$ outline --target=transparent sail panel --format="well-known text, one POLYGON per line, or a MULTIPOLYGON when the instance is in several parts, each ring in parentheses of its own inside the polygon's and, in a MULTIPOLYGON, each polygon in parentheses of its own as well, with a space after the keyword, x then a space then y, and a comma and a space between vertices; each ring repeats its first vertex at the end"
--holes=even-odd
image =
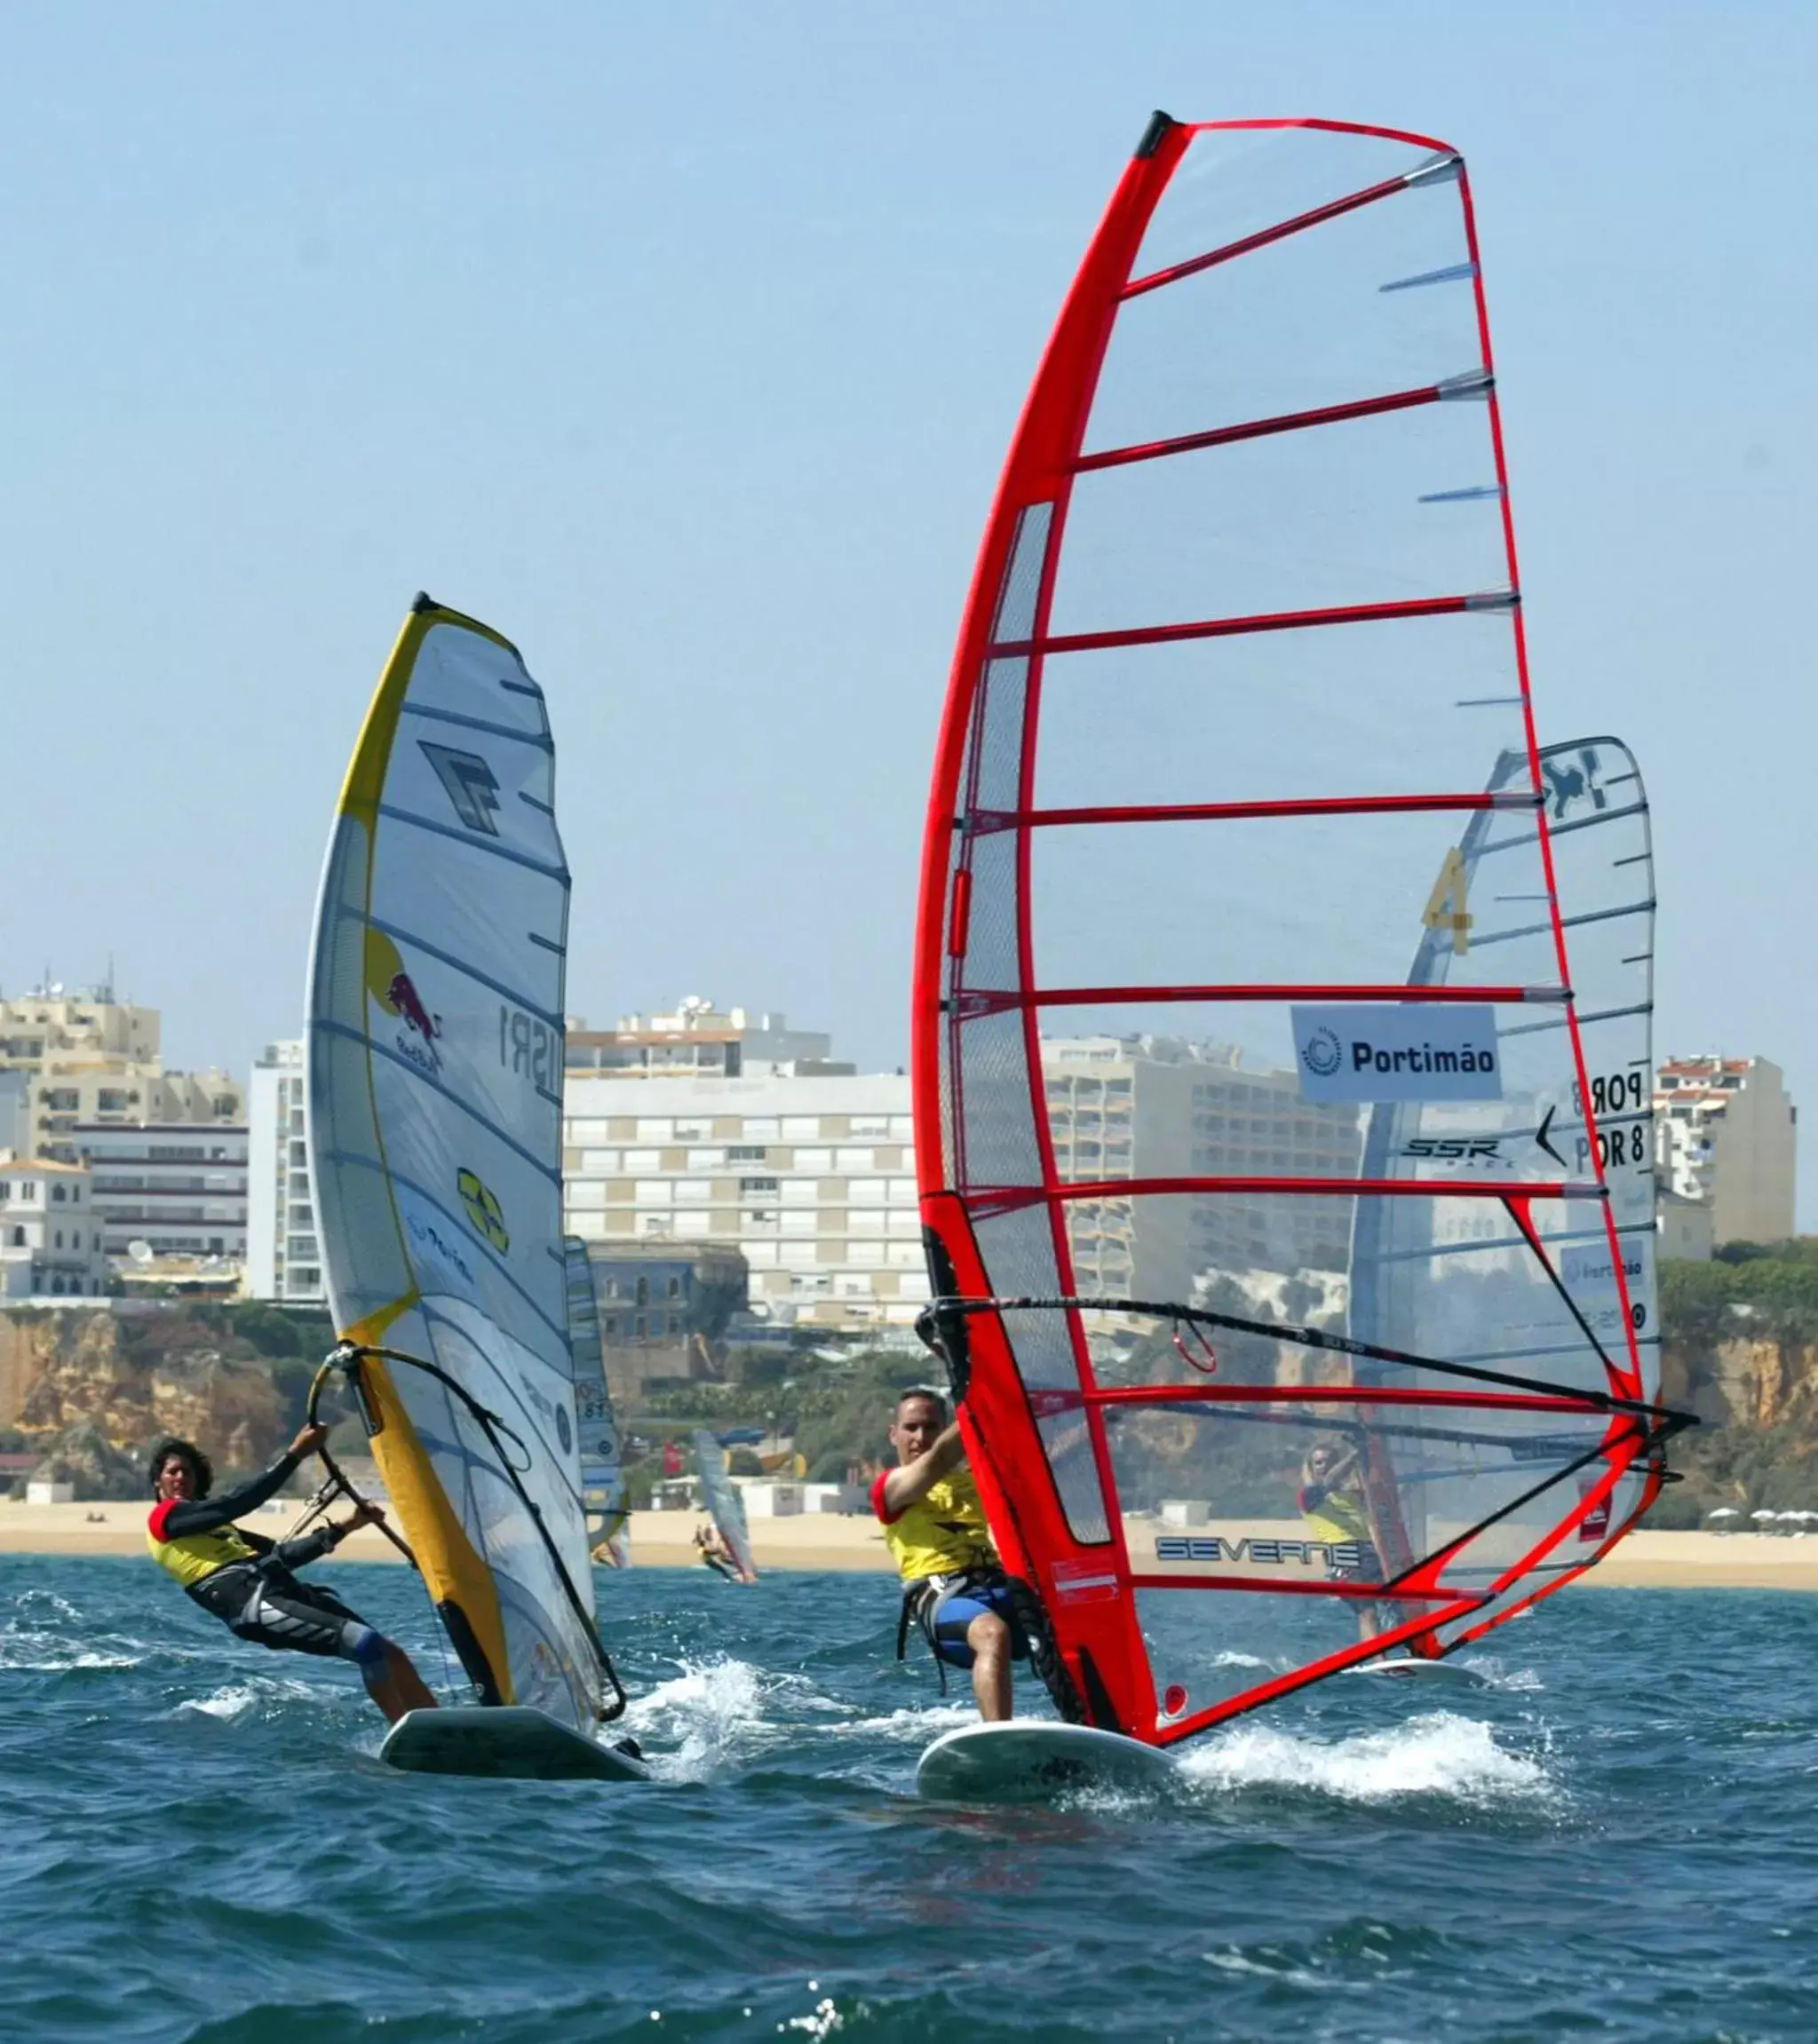
POLYGON ((1131 274, 1139 280, 1324 210, 1379 186, 1405 178, 1446 153, 1426 143, 1384 134, 1331 130, 1298 123, 1213 125, 1196 131, 1145 227, 1131 274))

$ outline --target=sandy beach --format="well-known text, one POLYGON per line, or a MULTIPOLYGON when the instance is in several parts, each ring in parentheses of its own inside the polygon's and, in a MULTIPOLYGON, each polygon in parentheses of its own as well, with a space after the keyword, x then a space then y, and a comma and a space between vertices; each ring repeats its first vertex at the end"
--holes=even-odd
MULTIPOLYGON (((1763 1534, 1642 1531, 1625 1540, 1612 1557, 1584 1580, 1595 1587, 1694 1587, 1818 1590, 1818 1541, 1763 1534)), ((36 1505, 0 1501, 0 1554, 136 1555, 144 1553, 144 1514, 135 1503, 36 1505)), ((891 1565, 878 1527, 867 1517, 825 1514, 752 1521, 752 1538, 759 1568, 890 1572, 891 1565)), ((645 1512, 633 1515, 631 1524, 631 1556, 639 1566, 691 1567, 699 1565, 690 1541, 699 1517, 688 1512, 645 1512)), ((335 1561, 397 1561, 395 1551, 377 1533, 367 1529, 352 1536, 335 1561)), ((255 1515, 248 1523, 281 1538, 296 1513, 293 1501, 255 1515)))
MULTIPOLYGON (((145 1552, 145 1509, 134 1503, 28 1505, 0 1499, 0 1554, 141 1555, 145 1552)), ((879 1529, 869 1517, 826 1514, 752 1521, 752 1538, 760 1568, 888 1571, 891 1566, 879 1529)), ((631 1550, 638 1566, 701 1566, 691 1541, 702 1515, 690 1512, 647 1512, 631 1515, 631 1550)), ((379 1533, 362 1528, 337 1550, 334 1561, 399 1561, 397 1552, 379 1533)), ((286 1500, 250 1515, 244 1523, 272 1538, 282 1538, 298 1515, 298 1501, 286 1500)))

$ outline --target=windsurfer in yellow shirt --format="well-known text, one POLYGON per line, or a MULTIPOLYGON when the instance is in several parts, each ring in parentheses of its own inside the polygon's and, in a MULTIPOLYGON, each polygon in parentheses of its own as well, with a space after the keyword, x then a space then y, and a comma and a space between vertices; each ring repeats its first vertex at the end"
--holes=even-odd
POLYGON ((899 1466, 878 1474, 871 1491, 871 1502, 900 1571, 906 1599, 899 1655, 910 1621, 918 1622, 941 1661, 969 1671, 981 1718, 1004 1721, 1012 1716, 1012 1660, 1028 1656, 1028 1648, 972 1475, 964 1466, 965 1451, 957 1423, 949 1422, 946 1400, 936 1391, 917 1388, 901 1394, 889 1436, 899 1466))
MULTIPOLYGON (((1310 1448, 1304 1461, 1297 1503, 1314 1538, 1345 1555, 1341 1561, 1336 1550, 1330 1573, 1334 1581, 1381 1580, 1381 1565, 1363 1493, 1360 1460, 1355 1445, 1337 1446, 1320 1441, 1310 1448)), ((1380 1628, 1374 1603, 1360 1600, 1355 1607, 1361 1639, 1373 1638, 1380 1628)))
POLYGON ((393 1723, 410 1709, 433 1707, 436 1701, 403 1649, 380 1634, 324 1586, 302 1583, 292 1572, 335 1549, 349 1531, 383 1517, 378 1507, 362 1503, 346 1521, 323 1525, 317 1532, 277 1542, 234 1523, 272 1498, 325 1437, 326 1429, 312 1423, 261 1475, 231 1491, 213 1496, 210 1461, 192 1441, 167 1438, 153 1452, 148 1470, 154 1498, 146 1535, 150 1554, 180 1583, 193 1601, 227 1625, 236 1636, 271 1649, 344 1659, 358 1666, 369 1694, 393 1723))

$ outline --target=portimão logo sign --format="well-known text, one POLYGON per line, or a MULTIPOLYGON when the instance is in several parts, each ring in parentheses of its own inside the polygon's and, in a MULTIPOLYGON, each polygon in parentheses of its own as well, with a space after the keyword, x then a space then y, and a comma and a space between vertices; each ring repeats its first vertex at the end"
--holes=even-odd
POLYGON ((1501 1062, 1493 1008, 1489 1004, 1412 1002, 1338 1007, 1293 1007, 1291 1019, 1303 1096, 1311 1102, 1409 1102, 1501 1099, 1501 1062))

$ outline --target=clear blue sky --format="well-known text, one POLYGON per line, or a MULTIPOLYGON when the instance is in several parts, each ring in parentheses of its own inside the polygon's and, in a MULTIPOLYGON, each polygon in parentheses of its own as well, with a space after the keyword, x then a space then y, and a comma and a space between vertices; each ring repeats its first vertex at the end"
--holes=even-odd
MULTIPOLYGON (((260 1042, 298 1031, 308 922, 332 802, 372 680, 418 586, 515 636, 552 699, 576 898, 569 1004, 596 1019, 695 991, 786 1010, 869 1064, 901 1060, 919 818, 950 644, 989 492, 1027 381, 1082 246, 1152 107, 1190 119, 1307 112, 1439 132, 1471 158, 1496 339, 1543 734, 1614 729, 1637 746, 1656 804, 1662 1049, 1767 1053, 1818 1119, 1809 575, 1818 480, 1812 380, 1818 10, 1800 6, 1007 4, 623 5, 94 5, 67 0, 7 9, 0 235, 9 305, 0 332, 8 811, 0 986, 97 978, 112 952, 123 989, 163 1010, 171 1058, 245 1068, 260 1042)), ((1803 1225, 1818 1227, 1818 1168, 1806 1141, 1803 1225)))

